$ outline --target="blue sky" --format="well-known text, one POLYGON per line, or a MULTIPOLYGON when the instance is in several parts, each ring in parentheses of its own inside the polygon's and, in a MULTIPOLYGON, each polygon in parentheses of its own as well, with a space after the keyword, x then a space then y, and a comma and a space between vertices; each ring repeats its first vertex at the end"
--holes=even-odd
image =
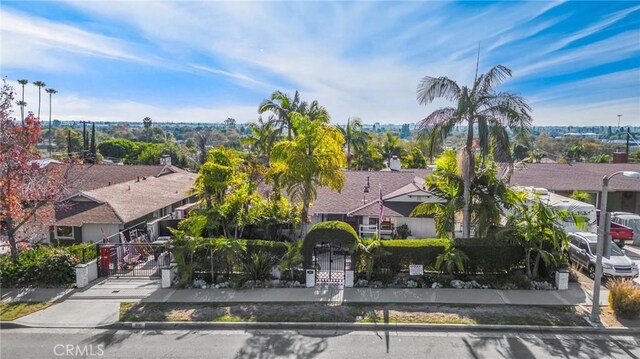
MULTIPOLYGON (((631 1, 581 2, 288 2, 50 1, 4 1, 0 4, 1 74, 14 84, 16 79, 42 80, 59 92, 54 98, 54 119, 75 120, 139 121, 147 115, 158 121, 220 122, 230 116, 241 122, 256 121, 258 104, 276 89, 291 93, 298 89, 307 102, 316 99, 329 110, 333 122, 344 123, 349 116, 360 116, 365 123, 414 123, 447 102, 439 101, 429 106, 420 106, 415 99, 416 84, 424 76, 447 76, 465 85, 473 81, 478 47, 480 43, 480 72, 500 63, 512 69, 514 76, 500 88, 520 93, 531 102, 535 125, 616 125, 620 113, 622 125, 640 125, 640 3, 631 1)), ((37 88, 29 85, 26 95, 31 111, 37 109, 37 88)))

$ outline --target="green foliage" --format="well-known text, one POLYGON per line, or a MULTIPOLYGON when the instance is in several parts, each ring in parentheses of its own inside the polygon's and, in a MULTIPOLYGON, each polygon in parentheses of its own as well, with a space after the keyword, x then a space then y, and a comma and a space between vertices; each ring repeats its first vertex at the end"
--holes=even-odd
POLYGON ((463 272, 465 269, 465 265, 469 260, 465 252, 460 249, 452 245, 449 245, 444 252, 438 255, 436 259, 435 268, 443 272, 447 272, 452 278, 454 271, 463 272))
POLYGON ((570 198, 576 200, 589 203, 591 202, 591 196, 589 193, 578 191, 579 190, 574 190, 570 196, 570 198))
POLYGON ((628 319, 640 319, 640 289, 629 279, 618 279, 616 280, 612 280, 609 286, 609 295, 608 299, 609 305, 617 317, 628 319))
POLYGON ((340 221, 328 221, 318 223, 311 228, 304 239, 301 249, 306 265, 310 264, 313 251, 317 244, 324 242, 329 242, 348 249, 352 251, 358 241, 358 236, 354 229, 347 223, 340 221))
POLYGON ((509 240, 500 238, 494 238, 490 234, 489 238, 459 239, 454 240, 455 247, 463 250, 466 255, 469 259, 465 267, 466 271, 470 273, 491 273, 508 272, 522 265, 525 253, 523 248, 519 243, 515 243, 509 240))
POLYGON ((136 162, 137 164, 156 165, 160 164, 160 158, 164 155, 170 155, 172 165, 181 168, 189 168, 194 166, 189 160, 184 150, 174 143, 154 143, 144 145, 143 149, 137 157, 135 161, 130 159, 131 162, 136 162))
POLYGON ((425 156, 421 150, 417 147, 412 147, 409 153, 402 157, 402 164, 404 168, 425 168, 427 165, 427 160, 425 156))
POLYGON ((376 260, 377 267, 384 268, 388 268, 393 272, 398 272, 401 270, 407 270, 409 264, 422 264, 426 268, 434 268, 437 256, 445 251, 451 243, 446 239, 413 239, 409 240, 382 240, 382 248, 390 254, 376 260))
POLYGON ((140 150, 140 147, 138 143, 125 139, 110 139, 102 142, 98 145, 98 149, 101 154, 105 157, 109 157, 123 159, 124 161, 135 160, 140 150))
POLYGON ((401 225, 396 227, 396 233, 399 239, 407 239, 407 237, 411 236, 412 233, 411 232, 408 225, 407 224, 403 224, 401 225))
POLYGON ((66 252, 70 254, 77 259, 82 262, 83 258, 83 251, 84 253, 84 259, 83 263, 86 263, 92 260, 97 259, 97 246, 91 242, 90 244, 84 243, 79 244, 75 244, 68 246, 63 246, 57 247, 66 252))
MULTIPOLYGON (((303 241, 299 241, 295 242, 283 242, 286 246, 286 253, 280 258, 279 268, 282 273, 287 270, 291 270, 293 274, 293 269, 300 267, 304 261, 304 257, 302 256, 301 249, 303 241)), ((276 243, 281 243, 280 241, 276 243)))
POLYGON ((356 252, 360 262, 365 269, 366 277, 367 280, 370 280, 374 267, 374 261, 377 259, 390 254, 390 253, 385 250, 380 239, 375 234, 373 240, 368 240, 358 239, 356 246, 356 252))
POLYGON ((264 253, 255 253, 249 254, 242 260, 243 279, 263 282, 272 278, 272 269, 276 261, 273 256, 268 253, 264 253))
POLYGON ((5 286, 64 286, 75 283, 75 265, 79 263, 78 258, 60 249, 41 246, 22 252, 16 261, 7 256, 0 258, 0 285, 5 286))

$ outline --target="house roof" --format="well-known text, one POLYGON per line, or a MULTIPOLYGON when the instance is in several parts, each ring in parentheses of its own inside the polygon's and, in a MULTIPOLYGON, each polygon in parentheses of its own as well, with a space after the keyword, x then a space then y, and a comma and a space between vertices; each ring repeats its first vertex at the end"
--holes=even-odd
POLYGON ((190 173, 175 167, 159 166, 123 166, 95 165, 73 169, 80 180, 73 183, 76 188, 85 188, 74 192, 67 197, 63 208, 57 209, 55 214, 56 220, 56 225, 80 226, 85 223, 99 223, 124 224, 138 219, 189 197, 188 193, 195 183, 196 174, 190 173))
MULTIPOLYGON (((379 200, 375 200, 373 201, 361 206, 348 213, 348 215, 353 216, 379 216, 379 200)), ((389 217, 401 217, 402 215, 384 205, 384 216, 389 217)))
POLYGON ((418 191, 423 191, 421 192, 429 193, 424 187, 425 180, 423 178, 415 177, 413 181, 410 183, 388 194, 383 197, 384 200, 388 200, 418 191))
MULTIPOLYGON (((68 196, 79 191, 88 191, 116 184, 134 180, 138 178, 157 176, 166 168, 162 165, 110 165, 97 164, 93 165, 75 165, 70 167, 68 175, 70 185, 65 189, 68 196)), ((167 167, 173 171, 178 169, 175 167, 167 167)))
POLYGON ((108 224, 119 224, 124 223, 118 216, 112 207, 107 203, 85 202, 78 202, 68 201, 64 207, 55 211, 56 225, 63 226, 81 226, 85 223, 108 224))
POLYGON ((125 223, 135 220, 155 211, 171 205, 188 197, 189 193, 195 182, 196 174, 190 173, 182 170, 178 170, 174 173, 157 177, 152 176, 145 179, 129 181, 88 191, 82 192, 87 195, 100 201, 107 203, 111 206, 118 217, 125 223))
MULTIPOLYGON (((588 163, 554 164, 543 163, 539 164, 529 164, 525 167, 514 171, 511 180, 511 185, 542 187, 552 191, 570 191, 577 190, 591 192, 600 192, 602 188, 602 180, 605 175, 610 175, 618 171, 640 171, 640 164, 606 164, 588 163)), ((625 177, 620 175, 609 182, 609 191, 640 191, 640 181, 625 177)))
MULTIPOLYGON (((431 171, 426 169, 411 169, 413 170, 393 171, 345 171, 345 185, 341 192, 335 192, 326 187, 318 188, 317 194, 317 198, 310 209, 311 214, 329 213, 336 214, 346 214, 357 209, 367 203, 371 203, 377 201, 379 197, 379 187, 382 191, 383 198, 387 195, 409 184, 413 183, 416 177, 423 178, 427 176, 431 171), (364 188, 367 184, 367 176, 369 179, 369 189, 368 193, 364 193, 364 188)), ((391 215, 391 209, 387 210, 385 207, 385 215, 391 215)), ((372 215, 377 215, 377 207, 373 210, 372 215)))

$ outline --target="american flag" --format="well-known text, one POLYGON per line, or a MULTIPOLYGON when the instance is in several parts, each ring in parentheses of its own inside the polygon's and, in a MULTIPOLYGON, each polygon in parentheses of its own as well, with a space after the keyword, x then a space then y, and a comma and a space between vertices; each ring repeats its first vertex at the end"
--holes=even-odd
POLYGON ((383 198, 382 194, 381 185, 379 185, 379 223, 381 224, 383 220, 384 216, 384 211, 383 198))

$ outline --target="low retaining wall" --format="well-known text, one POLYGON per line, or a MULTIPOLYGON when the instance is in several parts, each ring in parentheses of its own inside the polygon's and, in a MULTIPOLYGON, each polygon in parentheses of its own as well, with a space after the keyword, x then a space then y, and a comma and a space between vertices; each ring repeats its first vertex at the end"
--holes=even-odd
POLYGON ((94 280, 98 278, 97 262, 96 258, 88 263, 80 264, 76 265, 75 270, 76 268, 76 284, 77 288, 82 288, 88 286, 88 284, 94 280))

